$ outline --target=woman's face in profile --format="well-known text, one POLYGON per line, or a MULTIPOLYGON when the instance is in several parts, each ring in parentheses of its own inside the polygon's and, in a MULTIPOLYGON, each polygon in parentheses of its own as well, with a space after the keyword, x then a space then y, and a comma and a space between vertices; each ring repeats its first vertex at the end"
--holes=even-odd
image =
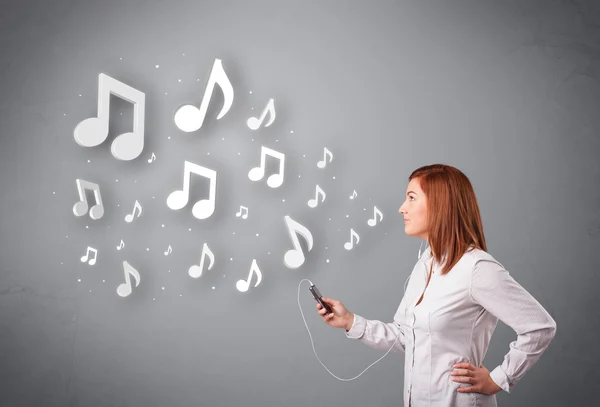
POLYGON ((406 234, 428 240, 427 219, 427 199, 420 187, 419 180, 416 178, 409 182, 406 192, 405 199, 398 212, 403 216, 405 225, 405 232, 406 234))

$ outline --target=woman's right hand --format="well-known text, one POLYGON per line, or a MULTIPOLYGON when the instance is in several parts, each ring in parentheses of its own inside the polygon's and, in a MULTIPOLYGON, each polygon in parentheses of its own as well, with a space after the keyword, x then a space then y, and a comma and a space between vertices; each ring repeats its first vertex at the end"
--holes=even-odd
POLYGON ((321 296, 322 301, 327 304, 334 311, 326 315, 327 310, 322 307, 320 303, 316 303, 316 307, 324 322, 333 327, 338 328, 342 328, 349 330, 353 322, 354 314, 348 311, 340 301, 321 296))

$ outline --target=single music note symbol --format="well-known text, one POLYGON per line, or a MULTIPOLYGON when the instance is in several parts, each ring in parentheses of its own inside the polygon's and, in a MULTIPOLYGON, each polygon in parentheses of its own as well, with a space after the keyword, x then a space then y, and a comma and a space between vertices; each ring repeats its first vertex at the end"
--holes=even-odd
POLYGON ((329 162, 331 162, 333 158, 333 155, 325 146, 324 151, 324 156, 323 160, 318 162, 317 165, 320 168, 325 168, 327 163, 326 160, 327 156, 329 156, 330 157, 329 162))
POLYGON ((85 215, 89 211, 90 217, 95 220, 100 219, 104 213, 104 208, 101 197, 99 185, 91 182, 80 179, 76 179, 76 183, 80 200, 80 201, 74 204, 73 209, 74 214, 79 217, 85 215), (96 202, 96 204, 89 209, 89 206, 85 192, 86 189, 93 191, 96 202))
POLYGON ((356 191, 354 190, 353 194, 350 196, 350 199, 354 199, 357 195, 356 191))
POLYGON ((375 205, 374 208, 374 217, 373 219, 369 219, 367 223, 368 223, 369 226, 375 226, 377 223, 377 214, 381 215, 379 221, 381 222, 383 218, 383 215, 375 205))
POLYGON ((156 158, 156 156, 154 152, 153 152, 150 158, 149 160, 148 158, 148 163, 152 163, 156 158))
POLYGON ((121 240, 119 246, 117 246, 117 250, 121 250, 124 246, 124 243, 122 239, 121 240))
POLYGON ((276 115, 274 105, 274 100, 272 97, 269 101, 260 118, 252 117, 247 120, 247 126, 253 130, 257 130, 260 126, 265 118, 266 114, 270 112, 270 120, 266 123, 264 127, 268 127, 272 124, 275 119, 276 115))
POLYGON ((129 223, 131 223, 134 219, 136 209, 140 210, 139 211, 137 217, 139 217, 142 213, 142 208, 137 199, 134 204, 134 207, 132 213, 125 216, 125 221, 129 223))
POLYGON ((109 128, 110 104, 110 94, 115 95, 133 104, 134 108, 133 131, 119 134, 111 144, 111 152, 114 157, 120 160, 131 160, 140 155, 143 149, 144 143, 145 99, 145 94, 101 72, 99 78, 97 117, 88 118, 80 122, 74 130, 74 137, 76 142, 83 147, 94 147, 105 141, 108 136, 109 128))
POLYGON ((81 257, 81 262, 88 262, 88 264, 93 266, 96 263, 97 259, 97 250, 88 246, 85 255, 81 257), (88 261, 90 252, 94 253, 93 254, 93 258, 88 261))
POLYGON ((240 211, 236 213, 236 217, 242 217, 242 219, 247 219, 248 215, 248 208, 244 206, 240 206, 240 211))
POLYGON ((312 208, 315 208, 318 204, 318 197, 320 193, 322 197, 321 203, 322 202, 324 202, 326 195, 324 191, 317 185, 316 184, 316 188, 315 199, 310 199, 308 202, 308 206, 312 208))
POLYGON ((359 240, 359 236, 352 228, 351 231, 351 235, 350 242, 346 242, 343 247, 347 250, 351 250, 354 246, 353 239, 354 236, 356 239, 356 244, 358 244, 359 240))
POLYGON ((255 259, 253 259, 248 277, 247 281, 241 279, 236 282, 236 288, 241 292, 246 292, 249 288, 252 275, 254 272, 257 276, 257 280, 254 287, 257 287, 260 283, 262 279, 262 274, 255 259))
POLYGON ((210 259, 210 263, 206 270, 211 270, 214 264, 215 258, 213 252, 209 248, 205 242, 201 254, 200 265, 192 265, 189 269, 188 274, 193 278, 199 278, 204 270, 204 263, 206 255, 210 259))
POLYGON ((126 282, 121 284, 117 288, 117 294, 122 297, 126 297, 132 293, 132 289, 131 280, 130 276, 132 275, 136 281, 136 288, 139 284, 141 279, 139 272, 134 268, 126 261, 123 261, 123 268, 126 282))
POLYGON ((167 254, 172 253, 172 249, 170 245, 169 244, 167 251, 164 252, 164 255, 169 255, 167 254))
POLYGON ((234 90, 230 81, 223 68, 221 59, 215 59, 201 103, 199 108, 193 105, 184 105, 179 108, 174 116, 174 120, 177 127, 184 132, 192 132, 201 128, 207 112, 209 103, 214 90, 215 84, 218 84, 223 92, 224 98, 224 103, 218 116, 217 120, 222 118, 229 110, 232 105, 234 97, 234 90))
POLYGON ((294 269, 299 267, 305 262, 305 256, 303 252, 298 238, 298 234, 302 235, 306 240, 309 252, 313 246, 313 237, 310 231, 304 226, 295 221, 287 215, 284 217, 294 248, 286 252, 284 256, 284 262, 287 267, 294 269))
POLYGON ((213 170, 201 166, 185 160, 184 168, 183 185, 183 189, 174 191, 167 197, 167 204, 170 209, 174 210, 178 210, 187 205, 189 199, 190 181, 190 177, 191 173, 197 174, 210 180, 209 191, 209 198, 197 201, 193 206, 192 211, 193 216, 199 219, 205 219, 209 217, 213 214, 215 209, 217 172, 213 170))
POLYGON ((277 159, 278 159, 280 164, 278 173, 271 175, 267 180, 267 185, 272 188, 276 188, 282 185, 284 177, 284 172, 285 154, 276 151, 266 147, 261 146, 261 161, 260 166, 251 169, 248 174, 249 179, 253 181, 258 181, 263 178, 265 173, 266 155, 268 155, 277 159))

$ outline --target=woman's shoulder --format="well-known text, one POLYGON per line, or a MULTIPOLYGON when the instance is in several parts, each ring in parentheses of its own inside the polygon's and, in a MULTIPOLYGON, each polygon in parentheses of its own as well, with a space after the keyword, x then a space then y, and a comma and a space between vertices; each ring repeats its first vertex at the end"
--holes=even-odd
POLYGON ((465 256, 469 259, 473 269, 477 263, 481 261, 486 261, 498 264, 499 266, 503 267, 501 263, 494 258, 491 254, 486 251, 476 247, 470 246, 468 250, 465 252, 465 256))

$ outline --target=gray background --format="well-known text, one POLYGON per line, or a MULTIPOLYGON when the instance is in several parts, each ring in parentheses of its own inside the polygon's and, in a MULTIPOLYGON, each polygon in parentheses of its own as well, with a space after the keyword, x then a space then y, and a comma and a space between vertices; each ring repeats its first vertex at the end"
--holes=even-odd
MULTIPOLYGON (((69 1, 14 0, 0 2, 0 398, 2 406, 263 406, 350 405, 399 406, 402 399, 403 355, 391 353, 355 381, 337 381, 316 361, 298 303, 298 295, 319 356, 329 369, 342 378, 354 377, 383 354, 344 337, 343 331, 326 326, 316 314, 305 277, 311 279, 326 296, 341 300, 351 311, 390 323, 402 296, 404 283, 416 260, 420 240, 405 235, 399 211, 411 171, 420 166, 440 162, 458 167, 471 179, 480 204, 489 251, 557 320, 558 334, 544 355, 510 393, 498 392, 499 405, 534 406, 590 405, 599 374, 597 291, 600 279, 596 260, 600 226, 600 113, 600 9, 591 2, 453 1, 295 1, 226 2, 186 1, 69 1), (116 161, 109 152, 114 136, 131 128, 132 105, 112 96, 110 138, 98 147, 82 148, 74 141, 73 130, 80 121, 96 114, 98 75, 101 71, 147 94, 145 149, 135 161, 116 161), (181 186, 184 159, 218 170, 217 210, 204 222, 191 217, 191 204, 177 212, 166 207, 167 194, 181 186), (179 105, 200 102, 214 58, 220 58, 236 92, 233 107, 223 119, 215 120, 223 99, 218 90, 201 130, 185 134, 175 127, 172 116, 179 105), (284 186, 276 189, 248 180, 248 170, 258 164, 261 144, 287 154, 284 186), (283 265, 283 254, 292 246, 282 217, 288 215, 311 229, 316 244, 302 267, 293 271, 283 265), (72 207, 77 200, 76 177, 99 183, 107 212, 101 220, 73 216, 72 207), (246 118, 261 112, 270 96, 276 99, 277 119, 271 127, 254 132, 245 127, 246 118), (116 288, 123 280, 122 260, 128 260, 142 275, 141 283, 128 298, 117 297, 116 288), (215 267, 194 281, 186 272, 196 262, 205 241, 217 256, 215 267), (263 273, 263 283, 243 294, 235 289, 235 281, 246 278, 255 257, 263 273), (325 203, 313 210, 306 205, 318 184, 328 193, 325 203), (88 245, 99 249, 98 263, 92 267, 79 261, 88 245), (384 221, 373 229, 366 225, 375 204, 384 212, 384 221), (130 224, 123 220, 138 198, 144 214, 130 224), (352 252, 343 249, 353 227, 362 239, 352 252), (326 146, 335 154, 327 169, 316 168, 326 146), (247 221, 234 216, 241 204, 251 208, 247 221), (153 151, 158 160, 146 162, 153 151), (121 238, 126 247, 116 251, 121 238)), ((516 333, 500 322, 483 363, 490 371, 500 363, 516 333)), ((191 203, 206 196, 206 183, 193 179, 191 203)))

